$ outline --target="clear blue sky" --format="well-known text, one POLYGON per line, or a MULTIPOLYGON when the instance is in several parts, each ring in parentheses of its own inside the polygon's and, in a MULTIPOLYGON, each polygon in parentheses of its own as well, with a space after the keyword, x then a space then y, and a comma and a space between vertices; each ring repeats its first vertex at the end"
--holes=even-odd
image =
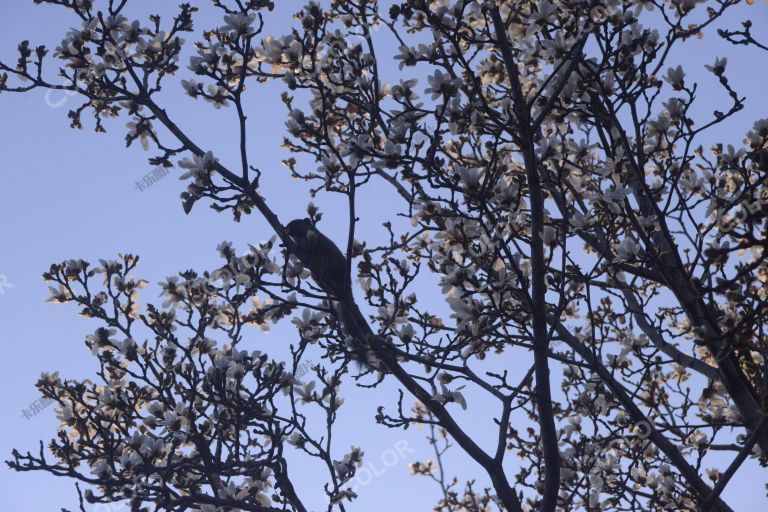
MULTIPOLYGON (((95 362, 81 340, 98 325, 79 317, 73 308, 45 303, 48 293, 40 275, 52 262, 78 257, 91 261, 113 257, 119 252, 139 253, 143 259, 139 274, 153 283, 186 268, 209 269, 219 264, 215 249, 222 240, 232 240, 238 248, 272 236, 264 222, 255 214, 235 224, 228 215, 215 213, 200 202, 190 216, 185 216, 176 197, 182 190, 176 170, 143 192, 135 190, 135 182, 150 170, 140 146, 124 149, 124 118, 107 124, 107 135, 69 129, 66 113, 78 99, 38 91, 22 95, 0 94, 0 174, 0 272, 12 286, 0 294, 0 340, 4 348, 0 364, 0 401, 5 420, 0 423, 0 459, 8 459, 12 448, 36 450, 38 439, 49 440, 57 426, 52 407, 27 420, 21 411, 38 398, 34 383, 42 371, 59 370, 63 377, 84 378, 93 375, 95 362)), ((265 171, 265 196, 283 198, 270 201, 284 219, 302 216, 310 196, 281 168, 284 109, 278 100, 279 88, 251 88, 251 154, 255 165, 265 171)), ((765 54, 728 48, 711 38, 691 42, 681 61, 702 80, 700 96, 708 94, 714 79, 700 71, 718 55, 729 55, 728 71, 737 89, 748 96, 747 108, 716 133, 725 142, 738 143, 756 118, 768 116, 763 91, 768 80, 765 54)), ((339 457, 353 443, 362 445, 369 461, 382 468, 381 455, 404 439, 421 460, 430 454, 420 431, 397 432, 376 426, 372 417, 379 402, 366 393, 349 393, 337 434, 339 457)), ((2 0, 0 7, 0 59, 14 61, 16 44, 23 39, 54 48, 74 20, 57 7, 34 6, 32 0, 2 0)), ((182 95, 180 86, 165 94, 164 104, 176 121, 203 147, 211 150, 226 163, 236 160, 234 111, 216 110, 182 95)), ((64 506, 74 509, 76 504, 73 483, 44 474, 16 474, 0 466, 0 509, 11 511, 52 511, 64 506)), ((405 510, 430 510, 438 496, 434 484, 407 475, 408 455, 359 491, 361 498, 350 510, 387 511, 394 500, 405 510)), ((731 482, 725 495, 738 511, 768 509, 764 487, 765 473, 753 468, 731 482)), ((299 467, 299 489, 310 495, 307 501, 319 509, 322 484, 311 467, 299 467)), ((290 329, 277 330, 268 335, 255 335, 252 348, 291 342, 290 329)), ((172 12, 176 2, 131 1, 137 14, 172 12)), ((741 6, 737 21, 751 15, 757 27, 768 21, 767 5, 741 6)), ((461 419, 474 435, 483 437, 484 425, 472 419, 484 415, 470 412, 461 419)), ((360 214, 374 226, 383 211, 367 200, 360 214)), ((220 25, 219 19, 211 22, 209 2, 195 2, 203 7, 196 26, 220 25)), ((285 33, 286 19, 277 19, 267 33, 285 33)), ((340 216, 339 209, 319 198, 329 217, 340 216)), ((145 291, 145 300, 157 300, 157 287, 145 291)), ((102 506, 90 509, 96 512, 122 512, 102 506)), ((294 11, 299 3, 287 2, 289 11, 294 11)), ((715 99, 725 99, 718 90, 715 99)))

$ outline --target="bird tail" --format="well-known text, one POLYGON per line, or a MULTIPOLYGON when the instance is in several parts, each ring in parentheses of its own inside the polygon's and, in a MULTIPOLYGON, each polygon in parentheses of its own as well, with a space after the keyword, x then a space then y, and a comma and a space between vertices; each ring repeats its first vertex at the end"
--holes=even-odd
POLYGON ((373 369, 380 370, 376 355, 373 350, 369 345, 368 341, 373 335, 367 321, 360 311, 356 304, 352 300, 337 301, 337 310, 341 324, 342 329, 342 333, 346 336, 345 341, 350 358, 357 362, 359 369, 373 369))

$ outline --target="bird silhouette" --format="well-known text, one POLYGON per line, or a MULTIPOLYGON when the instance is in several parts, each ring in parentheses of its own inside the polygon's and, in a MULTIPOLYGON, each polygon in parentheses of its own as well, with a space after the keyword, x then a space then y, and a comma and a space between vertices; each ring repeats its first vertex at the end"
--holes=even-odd
POLYGON ((365 319, 355 304, 352 292, 350 275, 346 257, 331 240, 317 229, 309 218, 292 220, 286 227, 288 232, 295 244, 294 252, 310 271, 314 281, 332 298, 334 310, 340 323, 342 333, 345 337, 342 350, 357 363, 359 369, 385 371, 375 355, 368 340, 372 334, 365 319))
POLYGON ((352 297, 351 282, 346 258, 335 244, 315 227, 309 218, 292 220, 287 226, 288 233, 295 243, 295 251, 298 257, 310 271, 315 282, 334 299, 345 300, 352 297))

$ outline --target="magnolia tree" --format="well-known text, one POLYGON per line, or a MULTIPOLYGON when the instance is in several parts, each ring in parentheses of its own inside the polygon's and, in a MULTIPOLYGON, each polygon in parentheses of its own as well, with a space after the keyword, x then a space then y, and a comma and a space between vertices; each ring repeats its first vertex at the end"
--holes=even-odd
POLYGON ((436 455, 411 464, 411 473, 436 481, 440 494, 435 511, 732 510, 721 495, 737 470, 767 462, 768 369, 766 363, 767 238, 768 120, 757 120, 738 146, 713 144, 708 131, 744 108, 746 101, 728 80, 727 58, 713 58, 707 86, 724 92, 721 105, 700 105, 698 87, 670 52, 707 34, 733 49, 768 50, 753 34, 751 23, 714 30, 735 0, 590 0, 526 2, 491 0, 421 0, 382 5, 367 0, 309 3, 295 14, 291 33, 270 37, 265 14, 274 9, 300 9, 263 0, 213 0, 208 7, 223 20, 199 33, 193 25, 198 7, 182 3, 173 19, 130 20, 122 14, 128 0, 35 0, 68 10, 77 21, 54 51, 22 41, 16 62, 0 63, 0 90, 7 92, 55 89, 76 92, 83 102, 68 115, 77 129, 88 113, 97 132, 108 118, 125 118, 127 145, 137 141, 152 153, 151 165, 182 168, 184 210, 200 202, 239 221, 246 215, 261 215, 272 229, 271 240, 242 253, 229 243, 220 245, 221 268, 182 272, 162 282, 163 304, 138 303, 145 281, 135 277, 138 258, 129 254, 95 265, 76 259, 52 265, 44 277, 52 283, 52 301, 73 304, 100 325, 85 341, 101 367, 93 382, 43 374, 37 388, 56 403, 61 427, 46 449, 12 453, 12 469, 42 471, 81 482, 80 503, 128 502, 132 511, 305 511, 309 485, 325 491, 328 511, 355 508, 351 479, 364 460, 363 450, 331 441, 346 388, 359 386, 382 406, 371 421, 394 430, 423 425, 436 455), (249 164, 248 107, 270 81, 284 87, 286 167, 315 193, 336 199, 347 212, 348 238, 335 246, 307 244, 322 239, 321 213, 311 204, 303 230, 288 230, 260 183, 263 172, 249 164), (216 107, 236 110, 240 151, 215 156, 173 119, 158 98, 160 91, 176 90, 216 107), (281 360, 253 341, 249 328, 278 322, 295 325, 290 361, 281 360), (392 192, 389 217, 384 237, 356 228, 366 220, 358 198, 369 189, 392 192), (298 456, 317 461, 327 472, 298 486, 289 466, 298 456), (468 435, 467 397, 473 420, 489 424, 482 439, 468 435), (468 460, 461 470, 443 464, 448 446, 468 460), (196 38, 193 56, 186 62, 183 36, 196 38), (296 376, 310 353, 318 354, 310 372, 296 376))

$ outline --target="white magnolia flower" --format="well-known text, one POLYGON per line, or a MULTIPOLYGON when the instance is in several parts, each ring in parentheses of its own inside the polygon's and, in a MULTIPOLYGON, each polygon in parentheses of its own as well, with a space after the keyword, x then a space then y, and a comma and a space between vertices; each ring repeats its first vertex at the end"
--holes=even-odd
POLYGON ((615 248, 616 256, 613 260, 615 262, 631 261, 640 251, 640 246, 633 238, 628 236, 621 241, 615 248))
POLYGON ((401 69, 406 66, 412 66, 416 64, 417 60, 416 54, 411 47, 402 44, 399 48, 399 54, 394 57, 395 60, 400 60, 399 69, 401 69))
POLYGON ((482 305, 470 298, 466 301, 459 298, 448 298, 447 301, 449 305, 454 312, 451 316, 457 319, 457 332, 461 332, 469 325, 473 333, 476 335, 479 327, 478 322, 482 313, 482 305))
POLYGON ((127 123, 128 132, 126 136, 132 139, 138 137, 142 147, 146 152, 149 148, 149 142, 150 138, 154 138, 156 135, 150 124, 131 121, 127 123))
POLYGON ((728 144, 724 150, 721 155, 721 163, 726 166, 739 165, 741 160, 744 156, 746 152, 744 148, 739 148, 737 151, 732 144, 728 144))
POLYGON ((398 335, 400 339, 407 342, 413 339, 415 335, 415 331, 412 325, 409 323, 406 324, 399 330, 398 335))
POLYGON ((37 384, 47 385, 45 384, 56 385, 60 382, 59 372, 55 372, 51 373, 47 372, 42 372, 40 377, 37 384))
POLYGON ((56 418, 64 424, 68 424, 77 418, 74 408, 72 404, 64 404, 66 405, 56 407, 56 418))
POLYGON ((671 125, 671 118, 666 112, 662 112, 656 119, 652 119, 648 121, 648 128, 647 132, 649 136, 662 136, 666 134, 670 131, 671 125))
POLYGON ((348 156, 350 165, 354 167, 358 165, 358 163, 369 155, 371 148, 371 144, 367 134, 360 134, 350 142, 343 145, 341 149, 343 156, 348 156))
POLYGON ((107 460, 99 460, 93 467, 92 465, 91 471, 98 479, 107 478, 112 475, 112 471, 107 460))
POLYGON ((226 51, 220 43, 214 43, 208 48, 198 48, 198 55, 190 57, 189 69, 197 74, 204 74, 214 68, 220 57, 226 51))
POLYGON ((294 388, 296 392, 302 403, 307 403, 315 401, 318 398, 314 390, 316 384, 313 380, 304 386, 294 388))
POLYGON ((418 81, 417 79, 410 79, 405 81, 401 80, 397 85, 392 86, 391 91, 393 97, 398 100, 413 100, 418 98, 417 94, 412 89, 417 85, 418 81))
POLYGON ((706 69, 711 72, 718 76, 724 73, 727 62, 727 58, 723 57, 723 58, 718 57, 713 65, 705 65, 706 69))
POLYGON ((467 191, 472 191, 476 190, 480 188, 480 176, 478 172, 474 169, 470 169, 464 166, 458 166, 456 170, 461 180, 462 184, 467 191))
POLYGON ((186 158, 183 159, 177 164, 188 171, 181 175, 179 179, 183 180, 192 177, 196 179, 211 174, 215 171, 215 162, 218 160, 214 158, 213 153, 209 151, 201 157, 193 155, 192 159, 186 158))
POLYGON ((554 227, 550 226, 544 226, 541 236, 544 244, 549 246, 553 246, 558 240, 558 235, 557 231, 554 227))
POLYGON ((181 83, 185 91, 189 96, 196 97, 199 92, 199 88, 200 84, 194 80, 182 80, 181 83))
POLYGON ((544 39, 541 43, 544 50, 543 55, 545 59, 550 60, 561 59, 573 46, 573 41, 565 37, 562 30, 558 30, 554 35, 554 39, 544 39))
POLYGON ((293 446, 301 448, 306 444, 306 439, 298 432, 294 432, 288 437, 287 442, 293 446))
POLYGON ((241 12, 235 14, 225 15, 224 18, 226 25, 222 30, 228 30, 232 32, 237 36, 253 32, 252 25, 256 18, 256 14, 254 13, 247 15, 241 12))
POLYGON ((586 216, 579 212, 574 212, 569 219, 570 224, 578 229, 583 229, 588 226, 590 222, 590 218, 586 216))
POLYGON ((547 0, 533 4, 531 4, 536 6, 536 11, 532 10, 530 15, 528 17, 529 26, 526 31, 526 35, 529 36, 535 31, 537 31, 553 18, 552 17, 557 13, 557 7, 552 2, 547 0))
POLYGON ((463 410, 467 410, 467 403, 463 395, 463 394, 459 391, 465 387, 463 386, 458 387, 455 391, 451 391, 447 389, 446 385, 441 383, 441 392, 434 395, 432 398, 442 404, 453 402, 457 403, 461 406, 463 410))
POLYGON ((463 82, 460 78, 451 78, 451 76, 438 69, 430 76, 427 79, 430 85, 425 91, 426 93, 431 94, 431 99, 434 100, 443 96, 448 97, 454 96, 459 90, 463 82))
POLYGON ((667 75, 663 78, 670 83, 675 90, 680 90, 684 87, 684 83, 685 73, 681 65, 679 65, 675 68, 668 68, 667 75))
POLYGON ((703 190, 706 180, 703 176, 698 176, 691 171, 683 175, 678 181, 678 185, 685 194, 695 194, 700 192, 703 190))
POLYGON ((672 98, 663 103, 663 104, 669 115, 672 119, 676 119, 682 116, 684 112, 685 105, 681 99, 677 98, 672 98))

